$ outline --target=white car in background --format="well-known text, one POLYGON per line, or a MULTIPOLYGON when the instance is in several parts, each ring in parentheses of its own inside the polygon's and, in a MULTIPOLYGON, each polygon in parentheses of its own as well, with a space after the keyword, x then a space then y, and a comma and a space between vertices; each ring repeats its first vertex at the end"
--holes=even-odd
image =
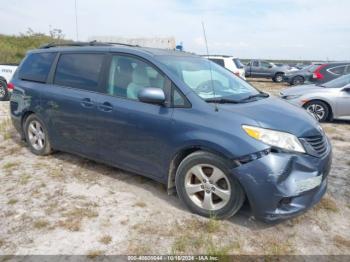
POLYGON ((206 58, 218 64, 232 72, 236 75, 240 77, 245 80, 245 70, 244 66, 239 59, 232 56, 216 55, 211 55, 209 56, 203 56, 206 58))
POLYGON ((1 65, 0 63, 0 101, 3 101, 8 99, 8 84, 12 78, 12 77, 16 70, 17 69, 17 65, 1 65))

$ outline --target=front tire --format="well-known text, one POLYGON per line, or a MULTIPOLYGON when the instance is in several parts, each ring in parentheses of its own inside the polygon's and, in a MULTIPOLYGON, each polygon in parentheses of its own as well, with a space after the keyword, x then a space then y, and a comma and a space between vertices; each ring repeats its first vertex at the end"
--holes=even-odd
POLYGON ((277 73, 274 77, 273 80, 274 82, 279 83, 283 82, 283 76, 285 76, 281 73, 277 73))
POLYGON ((295 76, 297 77, 294 77, 292 81, 292 85, 300 85, 304 84, 304 78, 300 76, 295 76))
POLYGON ((0 101, 4 101, 8 100, 8 97, 7 84, 4 80, 0 80, 0 101))
POLYGON ((310 101, 304 105, 304 107, 314 118, 320 122, 324 122, 330 119, 330 110, 327 104, 321 101, 310 101))
POLYGON ((25 121, 24 128, 25 137, 31 151, 33 153, 37 155, 43 156, 48 155, 52 152, 52 150, 47 129, 44 123, 34 114, 30 115, 29 115, 25 121))
POLYGON ((193 212, 206 217, 212 217, 221 219, 233 216, 241 207, 244 201, 245 197, 244 191, 239 183, 229 171, 229 166, 226 160, 214 154, 202 151, 198 151, 186 157, 180 164, 177 171, 175 180, 177 192, 181 201, 193 212))

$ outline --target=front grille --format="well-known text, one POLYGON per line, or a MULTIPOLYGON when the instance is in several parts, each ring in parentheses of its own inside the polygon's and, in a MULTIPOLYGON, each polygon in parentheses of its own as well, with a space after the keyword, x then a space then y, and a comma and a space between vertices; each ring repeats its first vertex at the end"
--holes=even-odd
POLYGON ((310 137, 303 138, 311 147, 316 154, 317 152, 317 155, 322 156, 327 152, 327 141, 325 136, 314 136, 310 137))

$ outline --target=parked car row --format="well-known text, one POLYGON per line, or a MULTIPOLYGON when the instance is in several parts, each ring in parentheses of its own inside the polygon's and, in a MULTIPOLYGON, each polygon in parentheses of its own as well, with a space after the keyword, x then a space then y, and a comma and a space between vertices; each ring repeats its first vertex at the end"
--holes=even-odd
POLYGON ((333 63, 314 64, 307 67, 303 69, 296 71, 290 71, 285 73, 284 77, 284 81, 292 85, 298 85, 310 82, 322 84, 337 78, 343 75, 350 74, 350 62, 331 62, 333 63))
POLYGON ((304 108, 315 117, 318 121, 322 122, 334 119, 350 118, 350 73, 325 83, 312 84, 308 85, 302 85, 282 90, 280 93, 281 98, 286 100, 291 103, 304 108))
POLYGON ((219 65, 227 69, 243 79, 245 79, 245 67, 239 59, 231 56, 211 55, 209 56, 203 56, 205 57, 219 65))

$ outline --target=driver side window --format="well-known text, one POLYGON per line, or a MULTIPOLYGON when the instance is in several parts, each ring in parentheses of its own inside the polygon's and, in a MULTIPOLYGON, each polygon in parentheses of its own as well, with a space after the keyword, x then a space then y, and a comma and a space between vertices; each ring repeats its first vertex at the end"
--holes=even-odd
POLYGON ((270 64, 266 62, 261 62, 261 67, 268 68, 270 67, 270 64))
POLYGON ((165 77, 158 72, 154 67, 140 59, 134 57, 122 55, 115 55, 112 59, 110 67, 107 88, 107 94, 122 97, 134 100, 138 100, 138 93, 144 88, 150 87, 157 88, 165 89, 165 83, 166 85, 165 77))

